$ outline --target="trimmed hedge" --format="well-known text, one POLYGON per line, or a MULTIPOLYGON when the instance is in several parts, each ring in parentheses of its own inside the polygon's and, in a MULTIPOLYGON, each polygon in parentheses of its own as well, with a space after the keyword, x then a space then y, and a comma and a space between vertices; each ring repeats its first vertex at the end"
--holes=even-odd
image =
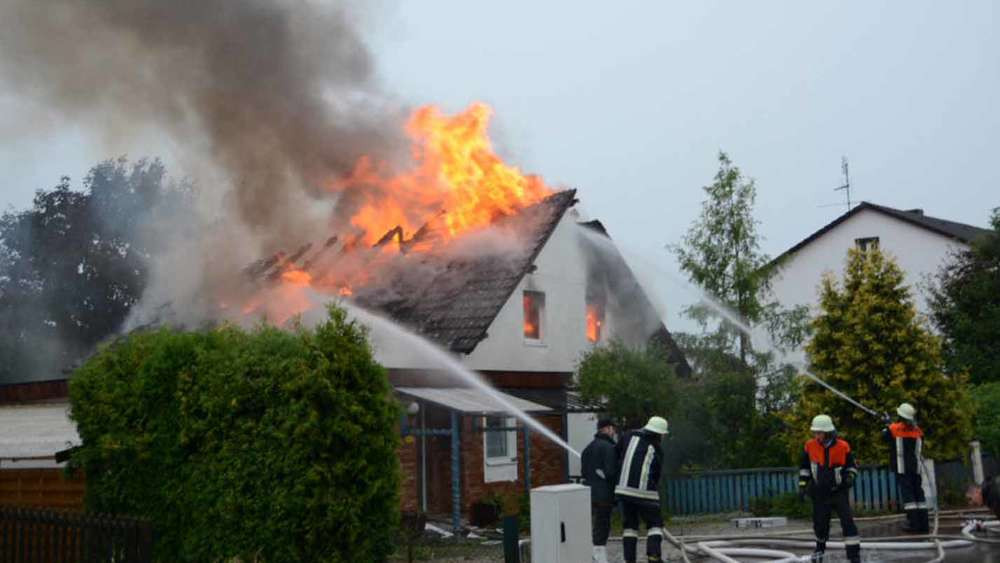
POLYGON ((166 329, 137 332, 101 350, 75 373, 70 382, 71 416, 77 423, 83 446, 73 455, 72 466, 84 469, 88 481, 86 503, 91 510, 151 517, 158 531, 157 559, 168 561, 208 561, 239 557, 245 561, 383 561, 391 553, 399 518, 398 408, 384 370, 374 361, 364 328, 346 320, 344 310, 330 306, 330 319, 315 329, 290 332, 263 326, 248 332, 232 326, 195 332, 166 329))

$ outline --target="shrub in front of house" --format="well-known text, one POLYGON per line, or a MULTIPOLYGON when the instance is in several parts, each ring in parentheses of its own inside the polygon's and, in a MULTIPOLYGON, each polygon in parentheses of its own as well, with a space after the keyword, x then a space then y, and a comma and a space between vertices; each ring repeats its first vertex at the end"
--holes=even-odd
POLYGON ((87 473, 87 507, 92 510, 150 517, 158 531, 157 559, 164 561, 219 561, 237 557, 245 561, 384 561, 391 552, 399 520, 398 409, 384 370, 375 362, 363 328, 347 320, 342 309, 331 307, 329 320, 315 328, 286 331, 264 326, 248 331, 230 326, 194 332, 166 329, 140 331, 107 346, 77 370, 70 382, 71 413, 83 443, 71 461, 87 473))

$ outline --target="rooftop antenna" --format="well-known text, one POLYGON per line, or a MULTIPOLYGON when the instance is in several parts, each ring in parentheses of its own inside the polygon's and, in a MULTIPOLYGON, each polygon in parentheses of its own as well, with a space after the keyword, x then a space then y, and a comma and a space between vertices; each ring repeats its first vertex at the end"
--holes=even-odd
POLYGON ((846 156, 842 156, 842 169, 844 177, 844 184, 834 190, 837 191, 844 190, 846 193, 847 209, 849 212, 852 207, 850 193, 850 185, 849 174, 848 161, 846 156))

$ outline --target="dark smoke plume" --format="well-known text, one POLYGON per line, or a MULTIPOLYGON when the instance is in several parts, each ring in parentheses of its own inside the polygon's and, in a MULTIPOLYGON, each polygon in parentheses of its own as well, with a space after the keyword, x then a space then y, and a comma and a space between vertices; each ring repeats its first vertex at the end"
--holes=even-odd
MULTIPOLYGON (((172 254, 156 265, 166 276, 153 272, 148 305, 154 307, 168 300, 197 301, 198 294, 213 293, 249 260, 316 237, 339 200, 351 199, 328 189, 334 180, 349 172, 361 154, 377 154, 386 160, 396 153, 400 117, 374 86, 372 60, 356 28, 354 16, 342 3, 299 0, 5 0, 0 3, 0 91, 52 111, 71 122, 87 124, 108 139, 126 139, 138 129, 153 129, 167 135, 180 150, 184 165, 212 206, 201 210, 206 228, 198 230, 197 240, 175 241, 172 254), (192 169, 203 167, 213 173, 205 176, 192 169)), ((173 219, 148 228, 171 232, 173 219)))
POLYGON ((314 196, 324 196, 322 186, 349 170, 360 155, 378 150, 388 141, 382 136, 395 128, 382 126, 368 106, 373 98, 372 61, 345 8, 308 1, 220 0, 5 0, 0 8, 0 70, 8 88, 71 116, 91 114, 114 136, 141 125, 162 127, 183 144, 201 151, 224 169, 235 186, 232 202, 241 219, 261 232, 280 234, 287 232, 289 189, 303 190, 314 196))

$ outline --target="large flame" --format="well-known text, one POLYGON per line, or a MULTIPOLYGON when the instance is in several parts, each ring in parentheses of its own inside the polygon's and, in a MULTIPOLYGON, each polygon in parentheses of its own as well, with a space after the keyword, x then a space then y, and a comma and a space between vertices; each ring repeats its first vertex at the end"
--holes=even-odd
MULTIPOLYGON (((430 250, 474 230, 488 226, 497 217, 515 213, 555 192, 537 176, 524 174, 517 168, 504 163, 494 150, 487 131, 493 109, 483 103, 474 103, 463 112, 450 116, 433 106, 424 106, 414 111, 405 124, 405 130, 411 141, 412 167, 399 173, 386 163, 367 155, 359 159, 350 175, 331 184, 335 192, 351 191, 347 204, 356 206, 350 217, 350 225, 336 225, 328 246, 338 241, 330 252, 342 258, 332 259, 327 254, 323 268, 300 252, 295 258, 279 253, 269 274, 257 278, 269 280, 268 286, 257 289, 241 308, 244 314, 263 314, 278 324, 313 307, 313 301, 307 297, 309 288, 327 295, 351 296, 355 290, 379 278, 379 273, 400 251, 417 252, 430 250), (424 235, 413 239, 419 230, 424 228, 424 235)), ((525 334, 538 338, 537 320, 534 326, 525 326, 525 334)), ((303 251, 324 252, 317 247, 303 251)))
POLYGON ((499 215, 509 214, 542 199, 554 192, 537 176, 524 174, 517 168, 504 163, 495 152, 486 131, 493 111, 484 103, 474 103, 463 112, 452 116, 445 115, 436 106, 424 106, 413 112, 406 125, 406 131, 411 140, 411 153, 415 168, 395 175, 385 175, 386 164, 376 166, 370 157, 361 157, 350 177, 336 184, 339 189, 354 186, 361 187, 365 201, 351 219, 352 224, 364 231, 366 243, 374 243, 385 233, 399 225, 408 237, 439 213, 442 227, 437 234, 450 239, 470 230, 486 226, 499 215))

